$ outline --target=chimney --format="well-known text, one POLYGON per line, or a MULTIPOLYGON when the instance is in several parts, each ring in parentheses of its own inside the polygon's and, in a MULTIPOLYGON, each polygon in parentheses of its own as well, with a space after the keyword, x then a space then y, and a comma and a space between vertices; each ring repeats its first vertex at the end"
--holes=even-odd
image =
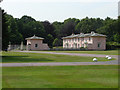
POLYGON ((74 35, 74 33, 71 34, 74 35))
POLYGON ((85 33, 80 33, 80 35, 83 34, 85 33))

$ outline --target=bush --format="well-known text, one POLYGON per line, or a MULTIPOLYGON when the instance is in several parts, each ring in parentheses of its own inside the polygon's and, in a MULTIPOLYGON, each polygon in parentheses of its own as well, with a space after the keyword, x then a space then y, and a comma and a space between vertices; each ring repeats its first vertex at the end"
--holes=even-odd
POLYGON ((106 49, 109 50, 115 50, 119 48, 120 48, 120 44, 116 42, 107 42, 106 45, 106 49))

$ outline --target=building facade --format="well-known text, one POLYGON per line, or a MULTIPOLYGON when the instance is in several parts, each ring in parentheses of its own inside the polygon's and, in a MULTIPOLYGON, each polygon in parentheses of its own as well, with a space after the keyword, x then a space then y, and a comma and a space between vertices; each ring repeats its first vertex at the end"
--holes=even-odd
POLYGON ((27 48, 26 46, 27 50, 48 50, 49 49, 48 45, 43 43, 44 38, 38 37, 34 35, 33 37, 26 38, 27 42, 27 48))
POLYGON ((105 50, 106 48, 106 35, 100 34, 93 32, 86 34, 82 33, 74 35, 76 34, 73 34, 72 35, 65 37, 63 37, 63 48, 72 49, 86 48, 92 50, 105 50))

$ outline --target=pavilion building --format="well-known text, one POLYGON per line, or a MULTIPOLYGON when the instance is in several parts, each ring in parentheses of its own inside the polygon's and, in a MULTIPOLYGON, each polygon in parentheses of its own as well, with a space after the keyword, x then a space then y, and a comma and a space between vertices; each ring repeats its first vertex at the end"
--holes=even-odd
POLYGON ((27 42, 27 50, 48 50, 49 49, 48 45, 43 43, 44 38, 38 37, 34 35, 33 37, 26 38, 27 42))

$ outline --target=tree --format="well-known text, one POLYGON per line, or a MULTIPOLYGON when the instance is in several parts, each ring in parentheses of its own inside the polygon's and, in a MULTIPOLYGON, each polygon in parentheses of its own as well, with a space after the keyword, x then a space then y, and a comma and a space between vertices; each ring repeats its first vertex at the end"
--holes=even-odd
POLYGON ((3 51, 7 50, 9 42, 9 34, 10 36, 8 29, 8 25, 7 21, 8 21, 6 18, 6 11, 5 13, 3 9, 2 12, 2 49, 3 51))
POLYGON ((62 36, 60 37, 71 35, 73 33, 75 33, 75 27, 78 22, 75 18, 69 18, 65 20, 64 19, 64 24, 62 29, 60 33, 61 33, 62 36))
POLYGON ((44 27, 44 28, 46 35, 50 34, 54 36, 53 37, 55 36, 54 29, 53 25, 48 21, 43 21, 45 22, 41 22, 44 27))
POLYGON ((107 23, 102 27, 98 28, 96 31, 99 33, 107 35, 107 42, 114 42, 115 40, 114 41, 115 37, 114 34, 115 36, 118 32, 118 26, 116 25, 118 25, 116 20, 114 20, 110 21, 112 20, 108 18, 104 23, 107 23))
POLYGON ((84 33, 88 33, 92 31, 95 31, 95 33, 97 29, 103 26, 103 19, 97 18, 98 19, 93 18, 89 18, 87 17, 83 19, 76 25, 75 30, 77 33, 81 33, 80 32, 84 33))
POLYGON ((45 38, 47 42, 49 47, 52 48, 52 43, 54 39, 52 35, 50 34, 48 34, 46 38, 45 38))
POLYGON ((46 43, 48 43, 49 47, 55 46, 59 46, 62 45, 62 37, 64 37, 72 34, 73 33, 78 34, 82 32, 83 33, 89 33, 92 31, 96 31, 94 32, 99 33, 107 35, 107 42, 111 42, 120 43, 120 31, 119 33, 120 25, 120 17, 117 18, 119 19, 113 19, 109 17, 108 16, 105 20, 98 18, 89 18, 87 17, 80 20, 75 18, 69 18, 65 20, 63 21, 65 22, 58 22, 56 21, 52 23, 48 22, 50 21, 46 21, 40 22, 42 21, 37 21, 33 18, 30 16, 25 15, 19 19, 20 18, 14 18, 13 16, 6 14, 3 10, 2 14, 3 18, 3 25, 2 23, 3 31, 3 49, 6 50, 8 46, 8 43, 10 40, 11 44, 20 44, 22 40, 25 45, 26 43, 26 42, 25 38, 33 36, 34 34, 37 36, 45 38, 44 41, 46 43))
POLYGON ((114 37, 114 41, 120 43, 120 34, 118 33, 117 33, 112 37, 114 37))
POLYGON ((7 14, 6 17, 8 21, 8 30, 10 34, 9 40, 11 43, 12 44, 20 44, 21 42, 22 40, 23 42, 23 37, 22 36, 18 31, 17 23, 15 19, 16 18, 14 18, 10 15, 7 14))
POLYGON ((53 46, 58 46, 59 45, 59 41, 57 37, 53 42, 53 46))
POLYGON ((61 31, 63 27, 63 23, 61 22, 56 22, 58 21, 52 23, 54 29, 55 37, 53 38, 61 38, 62 34, 61 31))
POLYGON ((61 46, 62 44, 62 40, 57 38, 55 40, 54 38, 53 45, 54 46, 61 46))
POLYGON ((30 37, 34 35, 41 37, 46 38, 47 35, 46 34, 44 27, 40 21, 36 21, 36 20, 29 16, 28 16, 24 15, 26 16, 21 17, 23 18, 17 19, 18 30, 23 36, 23 41, 25 45, 26 43, 26 42, 25 38, 30 37))

